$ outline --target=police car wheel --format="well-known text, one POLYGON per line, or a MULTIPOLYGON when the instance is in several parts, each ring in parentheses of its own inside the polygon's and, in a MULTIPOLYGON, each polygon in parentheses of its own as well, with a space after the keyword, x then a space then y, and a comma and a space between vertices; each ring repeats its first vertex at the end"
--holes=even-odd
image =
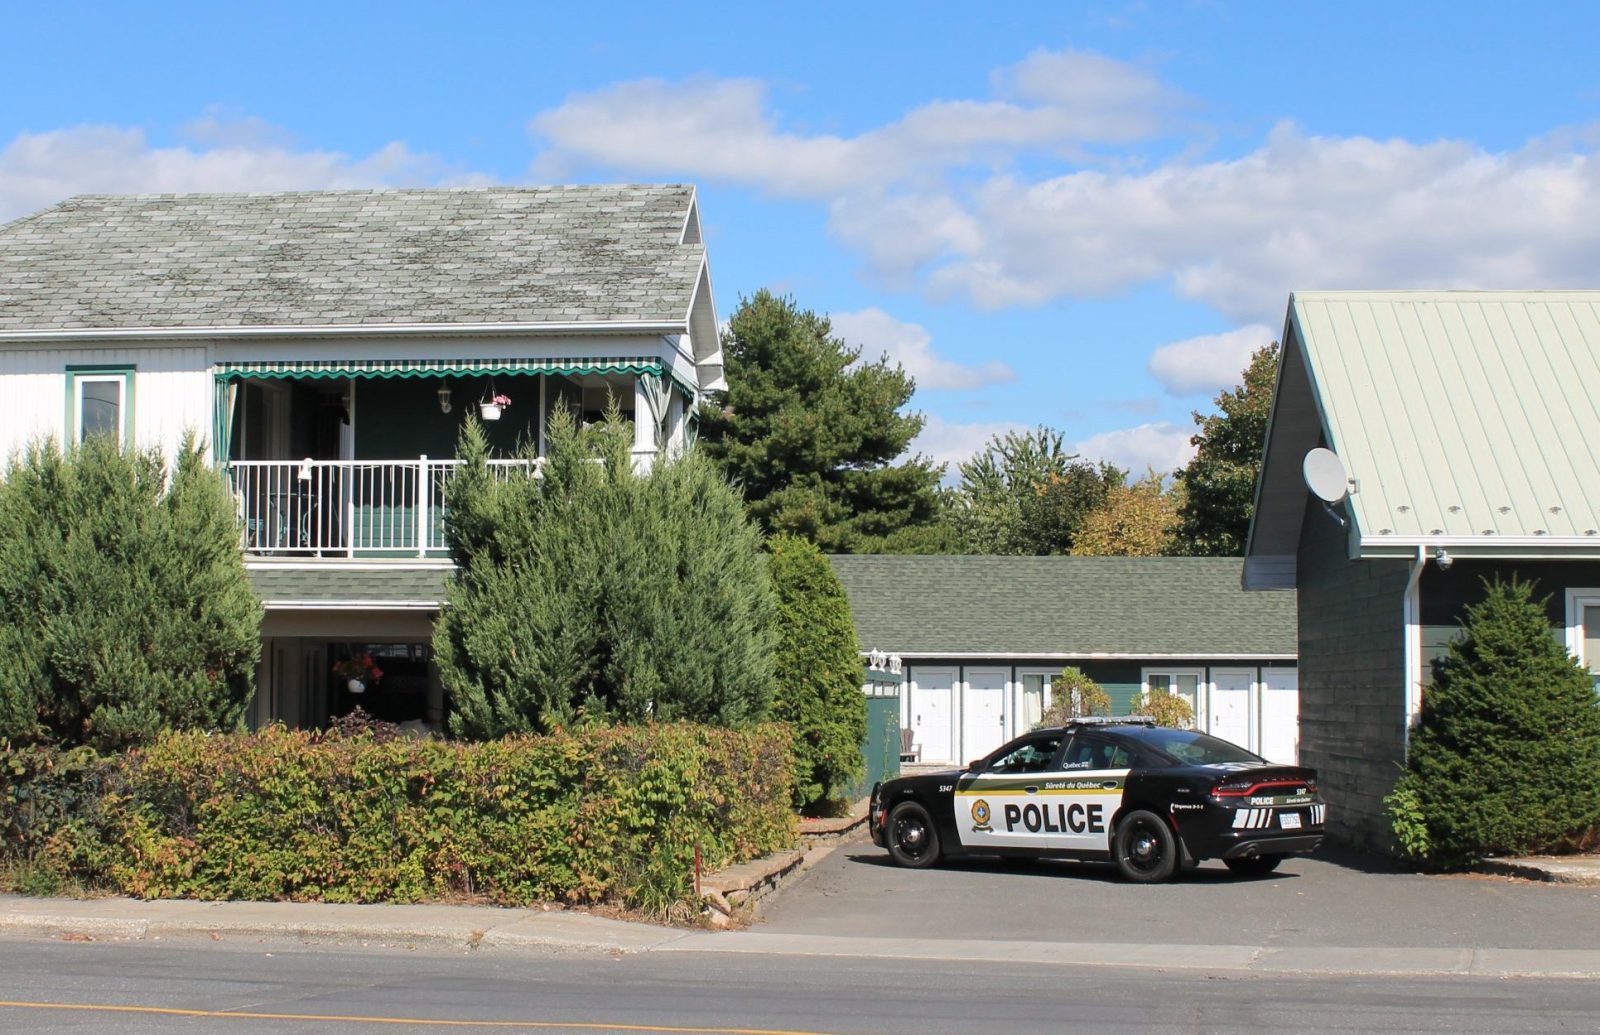
POLYGON ((892 811, 888 820, 886 841, 889 852, 894 861, 903 867, 921 868, 930 866, 938 859, 940 850, 938 835, 927 811, 920 805, 913 802, 903 802, 892 811))
POLYGON ((1280 855, 1261 855, 1252 857, 1243 857, 1224 860, 1225 865, 1237 876, 1260 876, 1273 872, 1283 860, 1284 856, 1280 855))
POLYGON ((1178 865, 1180 852, 1174 834, 1160 817, 1150 811, 1136 810, 1125 815, 1117 825, 1114 845, 1116 862, 1121 873, 1128 880, 1139 883, 1156 883, 1170 880, 1178 865))

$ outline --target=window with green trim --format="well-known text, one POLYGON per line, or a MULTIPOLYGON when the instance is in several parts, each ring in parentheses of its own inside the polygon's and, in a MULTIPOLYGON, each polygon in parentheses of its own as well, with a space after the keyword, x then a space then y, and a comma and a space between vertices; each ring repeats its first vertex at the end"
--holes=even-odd
POLYGON ((74 444, 96 434, 111 435, 120 446, 131 441, 132 428, 134 367, 67 367, 67 435, 74 444))

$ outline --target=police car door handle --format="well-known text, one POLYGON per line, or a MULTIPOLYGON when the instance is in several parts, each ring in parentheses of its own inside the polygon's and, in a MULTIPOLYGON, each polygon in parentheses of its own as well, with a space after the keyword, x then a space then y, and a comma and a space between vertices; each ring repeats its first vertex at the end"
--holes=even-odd
POLYGON ((1029 794, 1034 794, 1038 793, 1039 789, 1038 785, 1028 785, 1023 789, 1029 794))
POLYGON ((1107 780, 1102 782, 1101 787, 1104 789, 1115 789, 1117 786, 1117 782, 1113 780, 1107 780))

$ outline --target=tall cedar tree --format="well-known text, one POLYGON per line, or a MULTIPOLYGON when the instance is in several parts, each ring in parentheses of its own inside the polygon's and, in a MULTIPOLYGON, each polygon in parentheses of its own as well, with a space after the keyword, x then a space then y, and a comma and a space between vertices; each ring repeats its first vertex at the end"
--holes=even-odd
POLYGON ((935 491, 944 470, 920 455, 897 464, 924 423, 920 414, 900 412, 912 398, 915 382, 887 359, 860 363, 860 350, 833 336, 828 318, 797 307, 793 300, 762 290, 739 304, 722 339, 729 390, 715 395, 700 412, 699 439, 706 453, 743 492, 751 514, 768 530, 807 538, 827 552, 852 552, 879 548, 888 538, 935 523, 938 508, 935 491))
POLYGON ((441 678, 453 701, 452 731, 461 737, 486 740, 509 733, 544 732, 578 721, 686 720, 736 727, 766 718, 771 699, 774 600, 761 538, 736 493, 694 449, 638 474, 630 459, 631 429, 613 410, 604 424, 581 430, 567 409, 558 406, 548 426, 549 454, 540 477, 524 470, 491 474, 483 429, 470 418, 463 429, 458 454, 464 462, 447 488, 449 546, 458 569, 433 637, 441 678))
POLYGON ((1089 515, 1104 505, 1113 491, 1124 484, 1126 473, 1111 465, 1093 463, 1065 451, 1062 433, 1041 425, 1033 430, 993 435, 982 451, 958 466, 961 478, 951 504, 966 552, 982 554, 1047 555, 1070 553, 1089 515))
POLYGON ((866 734, 867 710, 862 688, 863 666, 847 598, 833 567, 814 545, 795 536, 777 536, 771 541, 772 577, 778 600, 779 637, 777 649, 773 717, 795 729, 796 807, 814 813, 842 794, 862 769, 861 744, 866 734))
POLYGON ((1190 441, 1199 451, 1179 475, 1184 491, 1172 553, 1194 556, 1240 556, 1244 554, 1254 503, 1255 484, 1260 471, 1279 358, 1279 344, 1273 343, 1256 351, 1243 373, 1241 386, 1216 396, 1217 413, 1206 417, 1197 411, 1192 414, 1200 430, 1190 441))
POLYGON ((234 503, 222 477, 208 466, 192 438, 185 440, 169 473, 158 450, 121 450, 108 436, 95 436, 64 454, 54 442, 37 444, 13 459, 0 486, 0 740, 90 745, 105 751, 139 744, 168 728, 227 730, 239 727, 253 693, 262 612, 244 570, 234 503))
POLYGON ((1396 838, 1408 853, 1440 866, 1466 865, 1487 856, 1570 850, 1592 840, 1600 823, 1600 704, 1592 678, 1553 635, 1545 606, 1534 600, 1531 582, 1487 583, 1485 599, 1467 608, 1461 634, 1435 666, 1433 685, 1425 692, 1419 728, 1411 740, 1407 768, 1389 801, 1399 818, 1396 838))

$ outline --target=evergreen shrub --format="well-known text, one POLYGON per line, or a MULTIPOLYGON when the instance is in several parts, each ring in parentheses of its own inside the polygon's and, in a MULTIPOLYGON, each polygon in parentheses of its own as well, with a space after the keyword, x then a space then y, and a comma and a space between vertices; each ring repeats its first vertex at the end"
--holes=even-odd
POLYGON ((467 897, 509 906, 541 901, 611 902, 662 914, 691 896, 696 845, 707 871, 793 846, 788 728, 773 724, 738 731, 686 724, 651 724, 471 744, 438 740, 292 732, 277 726, 249 734, 170 733, 138 751, 108 756, 13 752, 0 757, 0 831, 23 834, 0 845, 12 882, 102 888, 140 897, 355 902, 410 902, 467 897))
POLYGON ((565 407, 557 407, 547 429, 548 455, 539 476, 520 470, 491 473, 482 429, 469 419, 460 444, 461 468, 447 490, 449 544, 458 568, 433 639, 442 680, 453 701, 452 732, 471 739, 550 731, 579 721, 690 721, 737 727, 767 718, 771 703, 774 600, 760 535, 737 494, 696 451, 660 460, 646 473, 635 472, 631 455, 632 429, 613 412, 602 426, 579 428, 565 407))
POLYGON ((12 459, 0 484, 0 741, 92 745, 103 749, 141 743, 165 728, 233 729, 240 724, 253 692, 261 612, 243 566, 234 501, 220 474, 209 468, 192 438, 184 442, 170 471, 157 450, 121 450, 109 436, 95 436, 63 453, 53 442, 36 444, 12 459))
POLYGON ((847 598, 838 577, 822 552, 808 540, 784 535, 770 541, 772 578, 777 597, 778 635, 773 717, 794 729, 795 805, 808 813, 827 811, 860 773, 863 763, 860 745, 866 736, 867 708, 863 688, 863 666, 847 598))
POLYGON ((1554 636, 1543 605, 1534 599, 1531 582, 1487 582, 1484 600, 1467 608, 1460 635, 1435 665, 1433 683, 1424 696, 1420 724, 1412 737, 1406 769, 1386 803, 1401 852, 1429 865, 1457 868, 1489 856, 1569 851, 1592 845, 1600 818, 1600 704, 1591 677, 1554 636))

